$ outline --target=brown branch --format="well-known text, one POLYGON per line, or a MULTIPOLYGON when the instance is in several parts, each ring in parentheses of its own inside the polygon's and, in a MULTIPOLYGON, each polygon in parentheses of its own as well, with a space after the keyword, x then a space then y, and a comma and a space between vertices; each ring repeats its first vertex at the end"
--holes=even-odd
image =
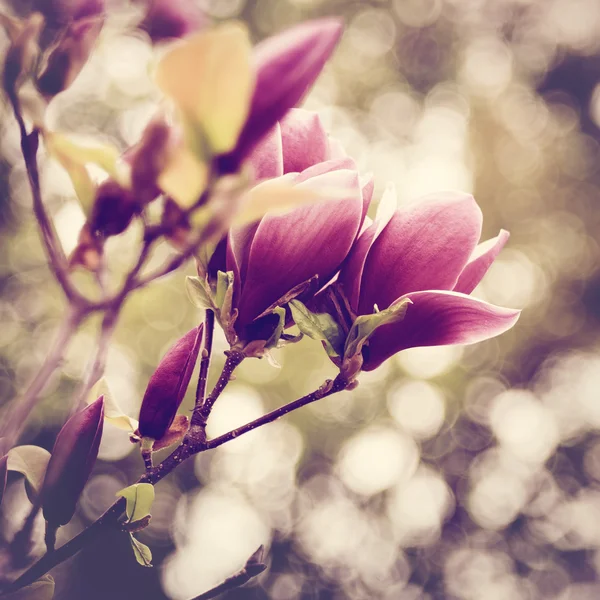
POLYGON ((0 427, 0 438, 4 438, 3 443, 6 447, 6 451, 11 448, 18 439, 24 427, 27 418, 31 413, 52 374, 58 367, 62 361, 67 347, 77 328, 87 315, 85 310, 73 307, 68 312, 60 326, 52 346, 45 360, 23 394, 14 401, 8 413, 2 420, 0 427))
POLYGON ((319 388, 315 391, 305 396, 283 406, 247 424, 211 440, 206 443, 206 449, 212 449, 222 445, 240 436, 266 424, 270 423, 291 412, 309 404, 343 390, 348 387, 348 382, 339 375, 335 380, 328 380, 319 388))
POLYGON ((202 404, 201 406, 196 405, 192 416, 190 429, 193 433, 198 428, 204 430, 213 407, 215 403, 231 379, 234 371, 245 358, 242 352, 235 350, 226 352, 227 358, 221 374, 212 391, 202 404))
MULTIPOLYGON (((147 483, 156 484, 188 458, 196 454, 215 448, 263 425, 269 423, 294 410, 347 388, 349 383, 339 375, 334 381, 328 380, 319 388, 313 392, 270 413, 211 441, 194 444, 192 439, 182 444, 160 464, 151 471, 142 476, 137 483, 147 483)), ((35 581, 56 566, 74 555, 87 544, 95 539, 107 527, 118 527, 118 519, 125 509, 125 500, 120 498, 96 521, 79 534, 53 552, 43 556, 3 592, 11 593, 35 581)))
POLYGON ((210 366, 215 320, 215 315, 212 310, 206 309, 204 324, 203 343, 199 374, 198 382, 195 399, 195 408, 200 408, 205 401, 207 381, 210 366))
POLYGON ((37 152, 39 144, 39 132, 36 128, 28 135, 24 121, 13 101, 13 106, 21 137, 21 148, 32 194, 34 214, 38 223, 49 266, 70 303, 81 303, 86 300, 77 290, 70 279, 68 271, 68 264, 64 253, 42 199, 38 166, 37 161, 37 152))

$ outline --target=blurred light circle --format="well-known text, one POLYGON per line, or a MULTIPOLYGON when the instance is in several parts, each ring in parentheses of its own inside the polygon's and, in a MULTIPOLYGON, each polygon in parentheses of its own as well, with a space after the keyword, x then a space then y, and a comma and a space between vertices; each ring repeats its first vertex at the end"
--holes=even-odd
POLYGON ((204 592, 217 585, 240 569, 261 544, 268 544, 270 537, 270 529, 254 507, 234 488, 230 486, 224 489, 213 487, 207 487, 190 500, 183 495, 179 503, 184 505, 183 510, 177 510, 175 526, 177 530, 175 539, 180 547, 166 560, 163 572, 163 582, 167 594, 173 598, 184 600, 204 592))
POLYGON ((437 20, 441 13, 442 7, 442 0, 394 0, 393 7, 395 12, 403 23, 410 27, 424 27, 432 24, 437 20))
POLYGON ((454 499, 452 493, 443 478, 430 468, 421 467, 410 480, 398 484, 389 498, 387 506, 387 511, 394 526, 397 538, 403 546, 419 545, 423 542, 428 544, 436 541, 443 521, 452 510, 454 506, 454 499))
POLYGON ((487 96, 495 96, 505 89, 511 80, 513 74, 512 55, 506 44, 494 37, 482 37, 471 42, 466 49, 460 75, 463 80, 476 93, 487 96))
MULTIPOLYGON (((229 387, 225 390, 214 407, 207 428, 208 437, 216 437, 256 419, 265 413, 264 407, 261 396, 254 388, 241 384, 229 387)), ((260 428, 224 445, 225 451, 239 452, 242 448, 246 448, 262 432, 260 428)))
POLYGON ((387 402, 389 412, 401 427, 411 435, 418 438, 426 439, 436 434, 444 423, 445 409, 444 396, 442 390, 437 386, 428 382, 411 380, 400 383, 388 392, 387 402))
POLYGON ((68 255, 74 250, 78 243, 79 235, 82 228, 86 221, 86 218, 80 203, 76 201, 68 201, 57 211, 54 217, 54 222, 57 234, 64 251, 68 255))
POLYGON ((345 36, 348 42, 357 50, 365 56, 371 58, 376 58, 388 52, 393 47, 396 36, 396 27, 394 22, 387 11, 378 9, 367 9, 357 14, 352 21, 346 32, 345 36))
POLYGON ((273 584, 270 589, 270 593, 269 597, 273 600, 294 600, 300 597, 303 583, 303 578, 297 574, 285 573, 277 576, 273 584))
POLYGON ((123 459, 139 446, 131 443, 128 432, 117 428, 113 426, 109 423, 105 423, 99 450, 98 457, 102 460, 114 462, 123 459))
POLYGON ((539 463, 545 462, 554 451, 560 439, 558 428, 554 415, 530 392, 523 390, 509 390, 496 397, 490 413, 490 424, 493 431, 502 446, 524 461, 539 463))
POLYGON ((450 371, 461 358, 463 351, 462 346, 449 346, 427 347, 410 348, 401 352, 396 355, 396 360, 406 373, 415 378, 427 379, 440 376, 450 371))
POLYGON ((416 469, 419 462, 419 450, 413 439, 393 429, 373 426, 363 431, 348 440, 342 449, 338 458, 338 468, 341 479, 352 491, 365 495, 371 495, 384 491, 398 482, 408 479, 416 469))
POLYGON ((216 18, 223 19, 230 18, 238 15, 243 9, 246 3, 246 0, 200 0, 199 3, 202 10, 211 16, 216 18))
POLYGON ((119 475, 102 474, 94 476, 89 480, 85 487, 79 500, 79 506, 86 518, 92 521, 98 518, 115 500, 115 494, 127 485, 126 481, 123 475, 119 471, 119 475))

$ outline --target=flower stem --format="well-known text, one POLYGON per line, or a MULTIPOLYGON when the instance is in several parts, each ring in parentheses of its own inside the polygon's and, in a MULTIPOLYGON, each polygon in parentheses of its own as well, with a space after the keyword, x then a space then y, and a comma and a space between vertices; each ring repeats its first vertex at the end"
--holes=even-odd
POLYGON ((226 361, 220 376, 211 392, 200 407, 197 406, 194 410, 191 421, 191 427, 196 428, 198 427, 204 429, 214 405, 231 379, 234 371, 245 358, 242 352, 235 350, 226 352, 226 361))
POLYGON ((195 410, 199 409, 204 403, 206 392, 207 381, 211 358, 215 319, 215 315, 212 310, 208 309, 206 311, 204 325, 204 335, 198 383, 196 390, 195 405, 195 410))

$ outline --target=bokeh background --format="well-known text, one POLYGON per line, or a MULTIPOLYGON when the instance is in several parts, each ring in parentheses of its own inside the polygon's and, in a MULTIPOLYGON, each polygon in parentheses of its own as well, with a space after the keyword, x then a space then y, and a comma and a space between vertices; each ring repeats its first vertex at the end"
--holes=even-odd
MULTIPOLYGON (((512 239, 474 294, 497 304, 524 309, 513 331, 477 346, 408 350, 396 356, 375 372, 361 375, 359 388, 321 401, 184 465, 158 487, 152 522, 138 537, 154 552, 155 569, 138 567, 124 535, 107 536, 55 571, 58 600, 128 598, 188 600, 236 571, 259 544, 267 545, 269 569, 252 585, 225 595, 229 599, 536 600, 591 600, 600 597, 600 149, 600 2, 596 0, 203 0, 200 4, 214 20, 238 18, 249 24, 256 40, 313 16, 343 15, 348 27, 339 49, 307 101, 365 172, 375 173, 377 200, 388 182, 395 182, 401 202, 448 187, 473 192, 484 212, 484 238, 508 228, 512 239)), ((0 403, 9 402, 40 365, 65 305, 48 273, 36 231, 14 122, 4 104, 0 122, 0 403)), ((56 127, 113 141, 123 148, 135 141, 158 100, 150 75, 153 58, 150 44, 140 35, 116 34, 132 12, 114 8, 112 22, 95 55, 71 90, 55 100, 49 118, 56 127)), ((185 297, 182 271, 137 294, 126 307, 109 353, 107 378, 119 402, 135 417, 149 375, 167 346, 202 317, 185 297)), ((215 408, 208 431, 214 436, 314 389, 335 372, 317 343, 306 340, 275 354, 282 368, 249 359, 215 408)), ((113 502, 115 492, 135 480, 143 466, 124 432, 106 426, 98 464, 81 500, 76 518, 62 532, 63 540, 75 534, 113 502)), ((94 347, 97 322, 91 322, 72 343, 60 374, 52 380, 23 440, 49 448, 68 411, 69 397, 94 347)), ((43 162, 44 191, 66 251, 73 249, 83 218, 66 177, 55 163, 43 162)), ((28 508, 21 480, 13 478, 0 517, 1 539, 9 539, 28 508)), ((111 241, 110 261, 115 274, 128 265, 136 231, 111 241)), ((223 338, 217 339, 215 367, 222 363, 223 338)), ((152 261, 159 265, 168 250, 161 249, 152 261)))

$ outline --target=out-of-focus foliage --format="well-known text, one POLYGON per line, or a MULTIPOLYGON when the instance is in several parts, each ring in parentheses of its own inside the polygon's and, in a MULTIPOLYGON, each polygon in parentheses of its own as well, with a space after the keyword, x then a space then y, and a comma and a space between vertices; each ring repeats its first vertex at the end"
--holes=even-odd
MULTIPOLYGON (((401 353, 374 372, 361 375, 358 389, 334 396, 198 458, 157 487, 151 524, 138 538, 153 549, 155 571, 136 567, 124 535, 99 543, 57 573, 57 598, 190 598, 236 571, 260 543, 269 547, 270 568, 253 587, 229 593, 228 598, 314 599, 591 599, 600 596, 600 256, 600 4, 595 0, 371 0, 203 0, 200 4, 215 19, 239 18, 251 24, 256 40, 313 15, 345 15, 348 29, 336 54, 308 101, 363 169, 375 173, 377 201, 389 180, 395 183, 402 202, 438 189, 456 188, 474 193, 485 214, 486 239, 507 228, 513 237, 475 294, 495 303, 525 309, 517 327, 500 338, 466 348, 415 349, 401 353)), ((40 364, 65 306, 46 268, 36 230, 14 123, 5 105, 0 120, 0 286, 0 401, 9 401, 40 364)), ((154 60, 148 40, 141 36, 110 38, 110 21, 100 46, 74 86, 51 105, 52 121, 62 130, 93 135, 124 148, 134 142, 153 113, 156 94, 150 74, 154 60)), ((167 347, 201 318, 185 296, 183 271, 137 294, 127 305, 109 355, 107 379, 120 405, 135 417, 147 380, 167 347)), ((249 359, 216 407, 208 427, 213 436, 317 387, 335 371, 316 342, 305 340, 275 355, 282 369, 249 359)), ((143 468, 124 431, 106 426, 97 467, 61 542, 97 517, 143 468)), ((93 322, 73 342, 60 376, 53 380, 23 442, 50 446, 68 411, 67 400, 93 346, 93 322)), ((73 248, 84 219, 64 171, 50 160, 43 163, 43 187, 66 252, 73 248)), ((27 509, 23 484, 10 476, 0 516, 2 536, 10 537, 27 509)), ((107 244, 114 275, 126 267, 135 229, 107 244)), ((112 14, 114 23, 131 17, 126 10, 112 14)), ((218 339, 215 350, 222 355, 224 339, 218 339)), ((8 43, 0 32, 0 50, 8 43)), ((152 262, 161 264, 161 248, 152 262)))

